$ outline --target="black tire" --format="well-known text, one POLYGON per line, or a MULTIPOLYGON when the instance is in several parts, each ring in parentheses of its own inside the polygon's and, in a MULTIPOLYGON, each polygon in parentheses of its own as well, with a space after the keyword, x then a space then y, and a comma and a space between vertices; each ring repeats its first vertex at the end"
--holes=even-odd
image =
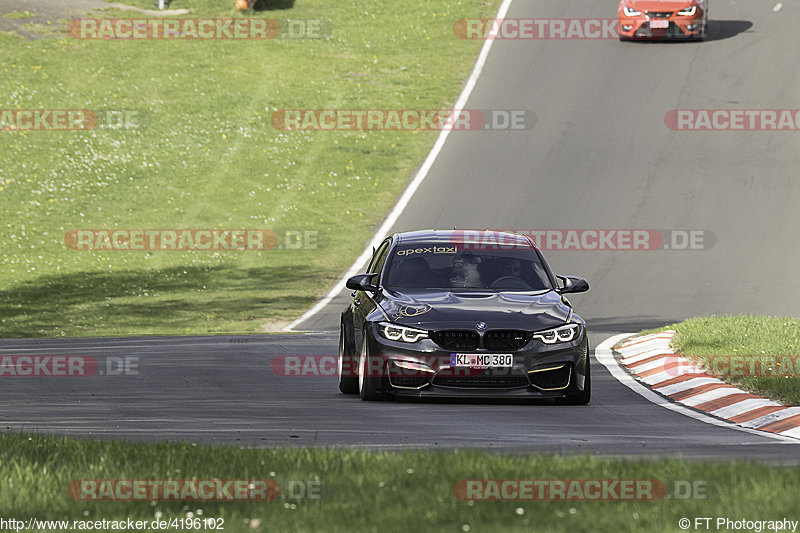
POLYGON ((340 327, 338 366, 338 378, 339 390, 345 394, 354 394, 358 393, 358 379, 354 371, 352 350, 345 336, 345 328, 343 323, 340 327))
POLYGON ((688 40, 692 42, 702 42, 706 40, 707 38, 707 27, 708 26, 704 25, 701 30, 690 38, 688 40))
POLYGON ((708 23, 704 21, 702 29, 699 34, 697 38, 698 41, 703 41, 707 40, 708 36, 708 23))
POLYGON ((362 340, 361 347, 358 358, 358 391, 362 400, 367 401, 373 401, 379 399, 380 396, 378 390, 381 380, 381 376, 371 376, 371 371, 369 371, 369 354, 367 337, 367 333, 365 330, 362 335, 362 340))
POLYGON ((558 400, 558 403, 564 405, 589 405, 591 398, 591 373, 590 368, 591 368, 589 355, 587 354, 586 368, 585 373, 584 386, 583 390, 568 395, 558 400))
POLYGON ((699 33, 695 37, 695 41, 703 41, 707 40, 708 36, 708 7, 707 5, 705 11, 701 29, 699 33))

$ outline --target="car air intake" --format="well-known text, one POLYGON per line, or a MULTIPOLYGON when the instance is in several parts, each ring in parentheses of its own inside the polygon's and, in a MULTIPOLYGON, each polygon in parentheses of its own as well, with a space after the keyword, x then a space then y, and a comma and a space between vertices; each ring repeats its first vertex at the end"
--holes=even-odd
POLYGON ((529 371, 529 377, 533 386, 541 390, 559 390, 565 388, 569 385, 571 378, 571 374, 572 368, 570 364, 564 364, 560 365, 555 365, 551 368, 546 368, 538 370, 529 371))
POLYGON ((520 388, 529 386, 529 382, 526 376, 518 374, 510 375, 485 375, 471 376, 437 375, 433 381, 433 385, 444 387, 467 388, 520 388))
POLYGON ((514 330, 495 330, 487 332, 484 336, 484 346, 487 350, 496 351, 516 350, 525 346, 530 340, 530 333, 524 331, 514 330))
POLYGON ((416 376, 409 376, 395 375, 390 373, 389 378, 391 385, 395 387, 410 388, 418 389, 430 383, 430 377, 422 375, 416 376))
POLYGON ((445 330, 443 331, 435 331, 430 334, 432 340, 444 349, 463 350, 476 350, 479 346, 479 336, 476 332, 459 330, 445 330))

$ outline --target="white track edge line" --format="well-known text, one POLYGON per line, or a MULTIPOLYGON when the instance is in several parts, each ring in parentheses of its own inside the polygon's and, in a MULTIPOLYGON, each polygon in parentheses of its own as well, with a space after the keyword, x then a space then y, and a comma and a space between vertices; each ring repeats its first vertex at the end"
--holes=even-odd
POLYGON ((763 431, 742 427, 732 422, 724 421, 672 402, 637 381, 621 368, 614 358, 611 350, 616 343, 623 339, 636 334, 624 333, 608 338, 595 348, 595 357, 610 373, 615 379, 652 403, 702 422, 717 426, 744 432, 754 435, 775 439, 783 443, 797 444, 799 439, 763 431))
MULTIPOLYGON (((386 234, 400 216, 414 194, 426 177, 442 149, 451 130, 446 128, 441 130, 434 145, 419 170, 398 201, 358 258, 338 281, 333 286, 327 294, 312 307, 282 330, 288 332, 295 332, 294 328, 316 314, 336 297, 342 291, 342 287, 348 278, 358 274, 363 265, 370 259, 373 247, 377 247, 386 237, 386 234)), ((470 75, 455 104, 452 109, 463 109, 467 102, 487 61, 488 55, 495 40, 491 37, 497 31, 493 29, 482 46, 477 60, 470 75)), ((497 12, 496 19, 504 18, 513 0, 503 0, 497 12)))

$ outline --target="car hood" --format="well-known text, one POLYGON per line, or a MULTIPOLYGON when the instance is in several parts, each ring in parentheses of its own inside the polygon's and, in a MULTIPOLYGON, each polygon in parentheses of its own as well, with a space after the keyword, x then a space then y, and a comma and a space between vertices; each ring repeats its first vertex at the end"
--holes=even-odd
POLYGON ((409 292, 383 291, 386 298, 379 305, 392 322, 429 329, 467 329, 474 330, 479 322, 485 322, 487 330, 496 329, 520 329, 534 331, 556 327, 564 324, 570 318, 571 308, 563 297, 554 291, 549 291, 542 293, 523 293, 451 292, 447 291, 435 292, 409 292))
MULTIPOLYGON (((689 7, 695 3, 694 1, 690 0, 627 0, 626 5, 640 11, 653 11, 657 12, 674 11, 689 7)), ((702 2, 696 2, 701 5, 702 5, 702 2)))

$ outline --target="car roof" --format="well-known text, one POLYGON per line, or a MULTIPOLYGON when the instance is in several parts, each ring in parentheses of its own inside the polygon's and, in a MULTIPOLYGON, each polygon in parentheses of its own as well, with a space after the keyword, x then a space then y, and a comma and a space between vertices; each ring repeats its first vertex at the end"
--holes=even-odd
POLYGON ((452 244, 475 243, 503 243, 509 245, 534 248, 536 247, 532 240, 527 236, 505 231, 501 231, 481 229, 469 229, 437 230, 432 229, 394 233, 397 244, 409 244, 438 242, 452 244))

